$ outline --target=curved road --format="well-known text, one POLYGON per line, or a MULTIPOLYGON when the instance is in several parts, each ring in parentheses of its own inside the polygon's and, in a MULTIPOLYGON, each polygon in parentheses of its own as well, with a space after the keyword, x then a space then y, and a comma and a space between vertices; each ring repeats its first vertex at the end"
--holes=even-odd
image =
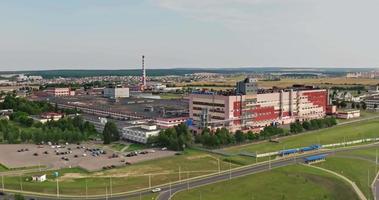
MULTIPOLYGON (((175 193, 189 188, 198 187, 230 179, 248 175, 264 171, 270 170, 271 168, 275 168, 289 165, 297 163, 303 163, 305 157, 322 153, 332 154, 335 152, 347 151, 351 151, 357 149, 361 149, 368 148, 374 146, 379 146, 379 144, 376 143, 372 144, 358 146, 355 146, 332 150, 325 150, 304 154, 298 155, 295 157, 273 160, 271 162, 267 162, 236 168, 229 171, 224 171, 220 173, 196 179, 188 180, 184 180, 180 182, 173 183, 171 186, 167 184, 167 185, 161 187, 162 190, 159 195, 157 199, 160 200, 169 200, 175 193)), ((145 189, 140 191, 116 195, 105 197, 105 195, 101 196, 91 197, 85 198, 84 196, 80 197, 77 196, 73 197, 62 197, 58 198, 57 196, 42 196, 31 194, 25 194, 26 199, 50 200, 57 199, 62 199, 66 200, 71 199, 87 199, 98 200, 102 199, 117 200, 123 200, 151 194, 151 189, 145 189)), ((7 191, 12 193, 16 193, 20 191, 7 191)))

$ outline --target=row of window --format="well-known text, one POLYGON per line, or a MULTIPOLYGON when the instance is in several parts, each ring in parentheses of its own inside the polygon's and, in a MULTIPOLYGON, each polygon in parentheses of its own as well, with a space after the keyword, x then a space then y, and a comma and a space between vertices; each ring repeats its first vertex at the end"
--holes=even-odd
POLYGON ((200 105, 213 106, 224 107, 225 105, 224 104, 214 103, 201 102, 193 101, 193 104, 196 105, 200 105))

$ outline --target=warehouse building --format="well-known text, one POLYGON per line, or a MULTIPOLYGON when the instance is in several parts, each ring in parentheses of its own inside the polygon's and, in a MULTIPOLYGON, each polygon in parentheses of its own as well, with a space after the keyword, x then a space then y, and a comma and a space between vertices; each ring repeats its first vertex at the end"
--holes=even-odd
POLYGON ((128 98, 130 96, 129 93, 129 88, 120 87, 116 86, 117 87, 112 87, 104 88, 103 96, 109 98, 115 99, 120 98, 128 98))
MULTIPOLYGON (((189 95, 189 104, 190 118, 194 122, 190 128, 196 133, 207 127, 213 129, 225 127, 231 131, 242 130, 252 130, 257 132, 266 126, 274 124, 288 124, 295 121, 302 121, 321 118, 325 116, 327 107, 328 97, 328 92, 324 89, 318 89, 312 87, 298 86, 282 90, 261 90, 254 93, 242 94, 236 94, 236 92, 212 92, 202 91, 193 93, 189 95)), ((252 87, 256 87, 256 84, 252 84, 252 87)), ((252 90, 245 89, 247 92, 252 90)))

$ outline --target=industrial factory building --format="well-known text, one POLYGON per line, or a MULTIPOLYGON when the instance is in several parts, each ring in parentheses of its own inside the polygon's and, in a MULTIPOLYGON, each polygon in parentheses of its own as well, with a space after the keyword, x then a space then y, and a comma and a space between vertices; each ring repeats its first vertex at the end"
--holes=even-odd
POLYGON ((103 95, 105 97, 114 99, 121 98, 128 98, 130 96, 129 93, 129 88, 125 88, 121 86, 114 86, 110 87, 104 88, 103 95))
POLYGON ((73 96, 75 95, 75 91, 74 91, 69 88, 47 88, 45 91, 48 95, 53 96, 73 96))
POLYGON ((238 83, 237 92, 209 92, 203 91, 190 94, 189 101, 190 118, 193 120, 191 128, 194 132, 198 132, 207 127, 214 129, 223 127, 227 127, 231 131, 239 130, 237 129, 259 131, 266 126, 274 124, 288 124, 295 121, 301 121, 325 117, 328 99, 328 91, 324 89, 317 89, 312 87, 300 86, 295 86, 291 88, 278 90, 258 90, 255 81, 249 80, 245 80, 238 83), (245 83, 245 86, 241 86, 245 83))

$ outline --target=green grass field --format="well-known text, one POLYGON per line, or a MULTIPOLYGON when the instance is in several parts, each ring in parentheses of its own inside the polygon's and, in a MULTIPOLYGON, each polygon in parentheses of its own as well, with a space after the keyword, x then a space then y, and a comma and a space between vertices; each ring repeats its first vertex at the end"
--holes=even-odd
POLYGON ((0 172, 8 171, 9 169, 3 165, 1 163, 0 165, 0 172))
POLYGON ((126 150, 125 151, 127 152, 132 151, 141 150, 146 148, 146 145, 140 144, 130 144, 126 150))
POLYGON ((379 128, 379 119, 373 119, 375 120, 370 120, 353 123, 345 125, 337 126, 331 128, 318 130, 313 132, 301 134, 289 137, 279 139, 280 143, 262 142, 263 143, 243 145, 241 146, 236 146, 223 149, 229 152, 238 152, 243 151, 263 153, 264 152, 278 151, 278 150, 301 147, 310 145, 315 144, 327 144, 339 142, 360 139, 362 138, 379 137, 379 132, 377 131, 379 128))
POLYGON ((320 170, 299 165, 294 165, 275 169, 269 172, 264 172, 239 178, 221 182, 177 193, 172 199, 175 200, 186 200, 201 199, 205 200, 222 199, 229 199, 248 200, 252 199, 261 200, 283 199, 290 200, 296 199, 319 200, 324 199, 333 200, 342 199, 346 200, 359 199, 347 183, 336 177, 320 170))
MULTIPOLYGON (((105 194, 106 188, 110 189, 111 181, 113 193, 124 192, 149 187, 149 174, 151 174, 151 187, 158 185, 175 181, 182 179, 190 178, 215 172, 218 170, 218 162, 216 156, 195 150, 187 150, 184 154, 171 157, 143 162, 120 168, 92 173, 89 173, 81 169, 77 168, 59 170, 60 175, 59 182, 61 194, 66 194, 85 195, 86 182, 89 194, 105 194), (179 176, 179 167, 181 171, 179 176)), ((22 176, 21 180, 19 176, 11 177, 5 177, 5 188, 10 189, 21 189, 20 182, 22 181, 23 190, 48 193, 52 194, 56 193, 56 182, 52 175, 53 171, 44 172, 48 175, 48 181, 41 183, 27 181, 33 173, 22 176)), ((225 170, 229 169, 229 162, 222 161, 224 158, 220 157, 220 166, 221 170, 225 170)), ((240 165, 232 164, 231 167, 236 167, 240 165)))
POLYGON ((117 151, 121 151, 126 145, 121 143, 113 143, 115 144, 111 144, 110 147, 112 149, 117 151))
POLYGON ((159 98, 164 99, 179 99, 183 97, 183 96, 182 94, 168 93, 163 93, 158 95, 161 97, 159 98))
POLYGON ((371 148, 369 149, 357 150, 349 152, 342 152, 327 158, 326 162, 320 163, 316 165, 336 172, 346 177, 357 184, 357 185, 362 191, 368 199, 373 199, 371 188, 371 184, 375 177, 377 172, 377 167, 375 164, 376 156, 376 152, 377 148, 371 148))

